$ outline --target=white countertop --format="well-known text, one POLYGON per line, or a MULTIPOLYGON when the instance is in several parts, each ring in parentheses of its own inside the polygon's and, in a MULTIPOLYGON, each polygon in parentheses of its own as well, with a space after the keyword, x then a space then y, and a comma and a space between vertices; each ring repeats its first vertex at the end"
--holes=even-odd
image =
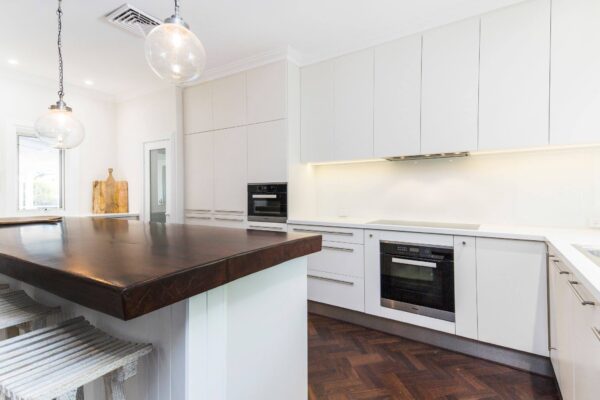
POLYGON ((477 229, 463 229, 379 224, 368 223, 382 218, 313 218, 288 220, 288 224, 353 228, 439 234, 521 240, 543 241, 554 248, 573 271, 577 278, 596 299, 600 302, 600 267, 575 248, 574 245, 588 245, 600 248, 600 229, 581 229, 565 228, 483 224, 477 229))

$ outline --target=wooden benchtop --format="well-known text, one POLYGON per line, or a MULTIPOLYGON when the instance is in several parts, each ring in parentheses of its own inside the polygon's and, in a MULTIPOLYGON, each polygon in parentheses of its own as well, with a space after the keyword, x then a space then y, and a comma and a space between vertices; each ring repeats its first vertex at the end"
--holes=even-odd
POLYGON ((79 304, 124 320, 131 319, 289 260, 321 250, 321 236, 175 224, 152 224, 136 221, 95 218, 65 218, 61 223, 0 227, 0 273, 42 289, 79 304))

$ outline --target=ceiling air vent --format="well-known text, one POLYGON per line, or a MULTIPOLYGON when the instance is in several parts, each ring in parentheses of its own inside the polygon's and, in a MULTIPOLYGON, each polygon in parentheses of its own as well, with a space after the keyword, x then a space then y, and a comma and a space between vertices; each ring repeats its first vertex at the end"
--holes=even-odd
POLYGON ((108 14, 104 17, 108 22, 120 28, 128 31, 138 36, 144 37, 156 26, 162 24, 161 20, 146 13, 126 3, 108 14))

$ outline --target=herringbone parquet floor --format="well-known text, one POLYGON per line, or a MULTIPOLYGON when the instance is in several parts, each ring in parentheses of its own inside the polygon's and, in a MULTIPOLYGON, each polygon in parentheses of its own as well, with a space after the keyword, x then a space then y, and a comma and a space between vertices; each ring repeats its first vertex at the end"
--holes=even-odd
POLYGON ((434 399, 460 400, 532 399, 541 400, 560 399, 554 380, 516 370, 497 364, 339 321, 315 315, 309 315, 309 400, 352 400, 356 399, 383 400, 425 400, 434 399))

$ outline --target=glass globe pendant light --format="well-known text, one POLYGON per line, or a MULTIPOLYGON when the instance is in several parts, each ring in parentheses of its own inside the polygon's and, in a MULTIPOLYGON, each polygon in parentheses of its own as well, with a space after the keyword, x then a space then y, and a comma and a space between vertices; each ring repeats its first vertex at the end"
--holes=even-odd
POLYGON ((199 78, 206 64, 206 53, 203 45, 185 22, 179 15, 179 0, 175 0, 175 14, 165 20, 163 24, 157 26, 147 35, 145 43, 145 51, 147 62, 155 73, 161 78, 176 84, 182 84, 191 82, 199 78))
POLYGON ((59 149, 70 149, 79 146, 84 138, 85 134, 83 125, 73 115, 72 109, 64 102, 62 44, 62 0, 58 0, 58 7, 57 11, 58 19, 58 41, 57 41, 59 60, 59 90, 58 92, 59 100, 54 104, 49 107, 49 111, 37 119, 35 123, 35 130, 39 138, 53 147, 59 149))

